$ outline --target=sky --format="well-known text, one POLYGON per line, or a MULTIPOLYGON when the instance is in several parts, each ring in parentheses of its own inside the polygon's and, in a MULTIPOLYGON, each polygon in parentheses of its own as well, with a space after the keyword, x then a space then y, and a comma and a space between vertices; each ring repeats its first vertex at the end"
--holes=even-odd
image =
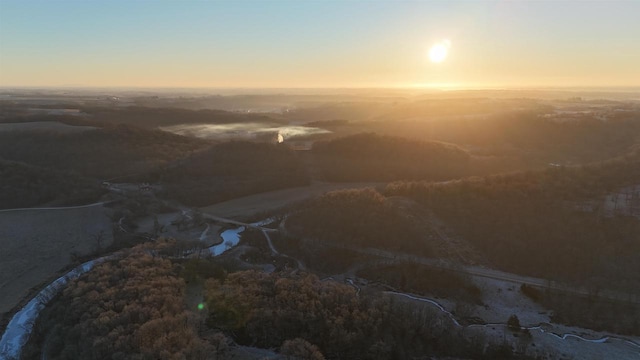
POLYGON ((491 87, 593 87, 640 86, 640 0, 575 0, 539 1, 500 0, 490 1, 354 1, 268 1, 161 1, 128 1, 0 0, 0 86, 154 87, 269 88, 402 87, 465 88, 491 87), (430 61, 429 51, 435 43, 446 41, 448 52, 443 62, 430 61))

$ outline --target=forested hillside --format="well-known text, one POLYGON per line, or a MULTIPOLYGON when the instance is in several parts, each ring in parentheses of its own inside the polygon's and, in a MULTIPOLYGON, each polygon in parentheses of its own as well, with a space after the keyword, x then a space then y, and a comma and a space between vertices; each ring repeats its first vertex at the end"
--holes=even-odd
POLYGON ((487 155, 499 157, 516 157, 520 168, 544 166, 549 163, 580 164, 604 160, 625 154, 632 145, 640 141, 640 110, 614 113, 605 121, 589 115, 564 120, 544 117, 552 110, 544 107, 528 110, 507 110, 481 116, 439 118, 439 117, 420 116, 404 119, 400 117, 390 117, 388 121, 371 122, 342 127, 341 131, 369 131, 384 134, 428 141, 440 141, 459 145, 472 150, 473 155, 487 155))
POLYGON ((196 315, 186 310, 184 301, 185 281, 178 276, 175 266, 168 260, 150 254, 147 247, 139 246, 120 259, 111 260, 97 266, 90 272, 70 284, 51 306, 40 315, 31 344, 22 356, 26 359, 40 358, 40 352, 44 350, 48 359, 206 359, 215 358, 216 346, 225 344, 225 337, 212 335, 212 340, 208 341, 200 337, 197 326, 199 321, 196 315))
POLYGON ((637 256, 640 252, 640 222, 637 218, 618 214, 608 215, 604 210, 604 195, 617 191, 626 186, 640 183, 640 157, 631 154, 627 157, 591 166, 568 168, 555 168, 537 172, 527 172, 468 179, 444 184, 420 182, 401 182, 390 184, 384 194, 406 196, 417 200, 432 209, 467 240, 480 250, 499 268, 509 271, 553 279, 562 279, 587 283, 597 286, 615 286, 629 290, 637 290, 640 283, 640 262, 637 256), (585 202, 594 200, 600 205, 585 207, 585 202))
POLYGON ((245 195, 307 184, 308 180, 306 170, 296 154, 287 147, 273 144, 246 142, 237 141, 217 144, 186 159, 177 166, 166 169, 157 174, 162 183, 166 185, 166 195, 170 198, 191 206, 203 206, 245 195))
POLYGON ((45 204, 52 206, 71 205, 80 205, 96 201, 104 192, 96 180, 86 178, 74 173, 54 170, 0 159, 0 209, 30 207, 45 204))
POLYGON ((436 142, 425 142, 396 137, 384 136, 369 133, 348 136, 328 141, 318 142, 314 144, 312 151, 316 163, 322 176, 327 180, 334 181, 374 181, 411 180, 439 180, 455 178, 467 175, 470 157, 465 151, 454 145, 436 142))
POLYGON ((422 255, 429 255, 431 250, 413 224, 394 207, 387 203, 384 197, 372 188, 363 190, 348 190, 331 192, 302 204, 286 220, 287 229, 291 236, 311 240, 349 246, 382 248, 410 252, 422 255))
POLYGON ((184 157, 194 151, 204 148, 208 144, 201 140, 179 136, 157 130, 149 130, 123 125, 119 125, 90 131, 66 134, 58 133, 28 132, 0 132, 0 154, 7 160, 17 161, 57 170, 76 172, 84 176, 103 179, 140 173, 184 157))
POLYGON ((299 272, 281 273, 208 271, 219 266, 207 260, 168 259, 167 255, 176 254, 178 243, 162 240, 154 244, 140 245, 96 266, 93 270, 70 282, 68 286, 40 315, 33 335, 23 353, 25 359, 194 359, 232 359, 248 355, 239 346, 269 348, 292 358, 319 359, 404 359, 419 356, 452 356, 481 359, 526 359, 515 355, 509 347, 484 342, 482 338, 467 336, 427 304, 409 303, 381 293, 369 291, 357 294, 353 287, 332 281, 321 281, 315 275, 299 272), (186 306, 198 292, 188 295, 187 282, 204 292, 200 310, 186 306), (203 269, 194 274, 186 269, 203 269), (202 265, 194 267, 189 264, 195 261, 202 265))
POLYGON ((218 124, 231 123, 274 122, 279 121, 272 116, 260 114, 252 114, 231 112, 220 110, 191 110, 175 108, 157 107, 130 106, 123 108, 97 107, 82 107, 82 110, 90 114, 95 121, 113 124, 124 124, 147 128, 156 128, 162 126, 166 126, 180 124, 218 124))

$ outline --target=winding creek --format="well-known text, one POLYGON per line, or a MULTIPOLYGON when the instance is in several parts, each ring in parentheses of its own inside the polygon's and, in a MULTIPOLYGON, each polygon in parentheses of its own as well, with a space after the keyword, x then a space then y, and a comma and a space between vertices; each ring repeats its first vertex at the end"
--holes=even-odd
MULTIPOLYGON (((0 340, 0 359, 19 358, 23 347, 28 340, 40 311, 72 280, 91 270, 93 266, 107 260, 114 255, 110 255, 83 263, 52 282, 42 290, 20 310, 13 316, 0 340)), ((242 232, 246 229, 246 225, 226 230, 221 233, 222 243, 205 248, 212 256, 218 256, 238 245, 242 232)), ((559 339, 564 340, 571 338, 590 343, 605 343, 612 339, 621 341, 640 350, 640 344, 625 338, 613 336, 606 336, 596 339, 588 339, 572 333, 559 334, 543 329, 541 325, 526 327, 522 329, 536 330, 559 339)), ((461 325, 452 313, 446 310, 443 306, 433 299, 415 296, 410 294, 392 291, 387 291, 385 293, 427 303, 433 306, 448 317, 456 327, 475 327, 508 326, 503 323, 461 325)), ((248 224, 257 228, 271 223, 275 220, 271 218, 262 221, 248 224)), ((355 286, 354 281, 349 281, 351 285, 355 286)), ((267 233, 262 230, 268 240, 267 233)))
MULTIPOLYGON (((614 336, 606 336, 596 339, 588 339, 575 334, 569 333, 559 334, 543 329, 542 324, 530 327, 521 327, 521 329, 533 330, 537 330, 548 335, 555 337, 562 340, 566 340, 569 338, 573 338, 582 341, 592 343, 605 343, 611 339, 621 341, 638 349, 640 349, 640 344, 637 343, 626 338, 614 336)), ((435 307, 449 318, 456 327, 465 327, 469 328, 476 327, 486 327, 499 326, 506 327, 507 323, 495 323, 481 324, 461 325, 452 313, 448 311, 440 304, 436 301, 432 299, 420 297, 404 293, 391 291, 384 292, 392 295, 405 297, 410 299, 427 303, 435 307)))
MULTIPOLYGON (((83 263, 52 282, 42 290, 20 310, 15 314, 8 324, 6 329, 0 340, 0 359, 20 358, 22 348, 27 342, 35 324, 40 311, 44 309, 49 302, 72 280, 91 270, 93 266, 107 260, 113 256, 106 256, 83 263)), ((223 240, 221 243, 207 248, 211 256, 218 256, 236 246, 240 240, 240 235, 246 228, 244 225, 236 228, 223 231, 220 236, 223 240)), ((258 227, 266 225, 274 221, 273 219, 267 219, 262 221, 250 224, 250 225, 258 227)))
POLYGON ((9 323, 0 341, 0 359, 20 358, 22 348, 28 340, 40 311, 45 308, 49 301, 63 289, 69 282, 92 269, 94 265, 98 264, 106 260, 111 256, 107 256, 83 263, 52 282, 42 290, 20 310, 15 314, 9 323))

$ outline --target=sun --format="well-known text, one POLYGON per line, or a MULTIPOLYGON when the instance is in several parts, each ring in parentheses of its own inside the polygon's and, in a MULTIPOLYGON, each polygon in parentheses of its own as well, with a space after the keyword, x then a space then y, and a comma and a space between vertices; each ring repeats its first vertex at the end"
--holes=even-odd
POLYGON ((440 63, 444 61, 447 57, 449 49, 451 45, 449 40, 443 40, 436 43, 430 48, 429 53, 429 58, 432 62, 436 63, 440 63))

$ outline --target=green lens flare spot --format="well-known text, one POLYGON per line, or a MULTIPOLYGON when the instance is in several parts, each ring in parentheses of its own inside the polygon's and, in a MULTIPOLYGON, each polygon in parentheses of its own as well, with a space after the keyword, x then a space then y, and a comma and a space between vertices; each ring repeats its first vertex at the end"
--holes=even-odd
POLYGON ((203 303, 199 303, 197 306, 198 310, 202 310, 204 309, 204 305, 203 303))

